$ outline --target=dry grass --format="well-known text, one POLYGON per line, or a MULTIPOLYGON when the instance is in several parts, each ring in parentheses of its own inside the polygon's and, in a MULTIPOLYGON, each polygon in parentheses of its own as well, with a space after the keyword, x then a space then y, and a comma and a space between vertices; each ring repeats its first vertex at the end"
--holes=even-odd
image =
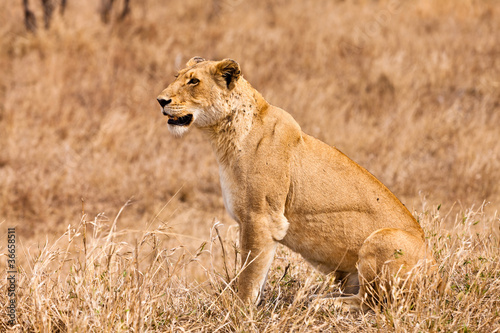
MULTIPOLYGON (((385 292, 387 303, 366 313, 345 313, 312 296, 338 290, 332 279, 316 273, 298 257, 281 247, 271 270, 264 304, 257 308, 242 308, 234 291, 234 282, 237 275, 235 245, 219 236, 217 223, 212 227, 210 241, 201 244, 196 252, 189 254, 181 247, 169 248, 164 245, 170 236, 167 226, 137 233, 137 241, 133 243, 115 241, 116 237, 128 230, 115 230, 117 220, 105 222, 99 217, 87 222, 85 214, 80 223, 71 228, 55 242, 27 250, 28 264, 20 268, 17 299, 18 323, 17 331, 92 331, 96 332, 145 331, 264 332, 305 331, 354 331, 358 332, 393 331, 429 331, 498 332, 500 325, 500 266, 498 258, 499 238, 486 228, 479 233, 472 230, 478 220, 491 228, 498 225, 498 220, 485 217, 481 211, 469 211, 448 231, 443 228, 445 218, 440 215, 439 208, 433 207, 418 216, 440 263, 440 273, 448 279, 450 292, 442 296, 437 291, 435 278, 414 280, 412 289, 394 288, 385 292), (189 271, 194 264, 204 270, 204 281, 197 283, 190 282, 189 271), (215 261, 224 263, 223 268, 216 268, 215 261)), ((5 329, 7 319, 5 314, 0 314, 0 329, 5 329)), ((6 293, 0 295, 1 304, 7 304, 6 293)), ((1 278, 0 287, 5 290, 6 278, 1 278)))
MULTIPOLYGON (((17 227, 19 275, 18 318, 23 330, 130 330, 193 330, 250 331, 315 330, 364 331, 384 329, 419 331, 491 331, 499 326, 499 220, 496 214, 500 200, 500 142, 498 132, 500 120, 500 7, 495 0, 327 1, 306 2, 219 0, 215 10, 211 2, 151 1, 132 2, 132 13, 124 21, 101 24, 96 1, 69 1, 64 18, 56 14, 49 30, 32 35, 24 30, 21 4, 11 4, 0 11, 0 253, 5 254, 6 227, 17 227), (226 274, 218 238, 209 234, 215 217, 223 223, 222 236, 231 223, 223 208, 215 159, 201 133, 194 131, 180 141, 169 135, 155 98, 186 60, 195 55, 216 59, 230 57, 240 62, 244 75, 270 102, 291 112, 305 131, 337 147, 376 175, 420 218, 444 272, 449 275, 454 294, 440 298, 428 287, 414 302, 411 297, 389 303, 386 311, 355 315, 309 304, 309 296, 330 282, 314 273, 296 256, 283 252, 274 265, 266 305, 257 309, 241 310, 226 282, 236 275, 230 244, 226 245, 227 263, 231 263, 226 274), (424 201, 451 213, 442 218, 436 209, 421 207, 424 201), (113 218, 130 199, 113 229, 113 218), (481 207, 481 214, 473 214, 468 207, 481 207)), ((34 1, 31 7, 40 20, 41 10, 34 1)), ((229 244, 233 236, 223 236, 229 244)), ((7 282, 0 274, 0 285, 7 282)))

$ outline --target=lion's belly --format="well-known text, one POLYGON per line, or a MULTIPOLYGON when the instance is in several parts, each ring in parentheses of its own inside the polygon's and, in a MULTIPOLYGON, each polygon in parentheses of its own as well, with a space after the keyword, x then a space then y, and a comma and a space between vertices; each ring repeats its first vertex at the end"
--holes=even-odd
POLYGON ((326 213, 307 216, 289 215, 288 218, 290 225, 286 235, 281 243, 301 255, 321 272, 325 273, 329 273, 333 271, 355 272, 359 249, 371 232, 370 228, 358 228, 357 226, 363 225, 367 218, 363 213, 355 212, 339 212, 337 213, 326 213))

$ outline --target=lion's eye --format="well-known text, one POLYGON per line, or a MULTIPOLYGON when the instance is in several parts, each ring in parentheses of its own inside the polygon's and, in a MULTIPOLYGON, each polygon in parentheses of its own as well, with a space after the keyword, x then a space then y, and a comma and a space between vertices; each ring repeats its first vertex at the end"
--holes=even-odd
POLYGON ((193 85, 195 85, 199 83, 200 81, 199 79, 195 78, 191 78, 188 82, 188 84, 193 85))

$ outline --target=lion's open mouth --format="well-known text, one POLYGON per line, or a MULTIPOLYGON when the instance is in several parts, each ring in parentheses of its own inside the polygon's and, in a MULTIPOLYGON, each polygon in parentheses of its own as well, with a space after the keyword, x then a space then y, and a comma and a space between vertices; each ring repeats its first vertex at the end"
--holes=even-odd
POLYGON ((181 117, 169 116, 168 123, 168 124, 172 125, 181 126, 187 126, 192 122, 193 116, 192 114, 188 114, 188 115, 181 117))

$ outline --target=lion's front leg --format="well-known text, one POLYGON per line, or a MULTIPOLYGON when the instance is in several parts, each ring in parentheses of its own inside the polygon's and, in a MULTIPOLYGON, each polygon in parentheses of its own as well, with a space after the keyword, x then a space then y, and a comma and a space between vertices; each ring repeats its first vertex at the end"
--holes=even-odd
POLYGON ((239 290, 238 290, 240 298, 245 302, 249 302, 258 305, 262 296, 268 272, 275 255, 277 243, 272 237, 270 232, 267 228, 267 223, 263 220, 257 220, 249 223, 241 225, 240 234, 240 242, 242 261, 242 270, 239 277, 238 284, 239 290))

